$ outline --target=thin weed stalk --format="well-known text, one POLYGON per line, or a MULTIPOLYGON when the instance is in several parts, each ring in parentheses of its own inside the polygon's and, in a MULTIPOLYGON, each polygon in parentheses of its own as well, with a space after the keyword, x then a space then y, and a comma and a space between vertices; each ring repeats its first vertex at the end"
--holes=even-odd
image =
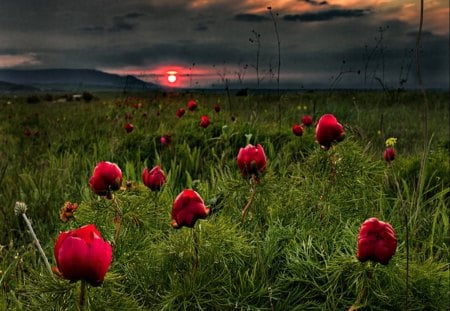
POLYGON ((408 205, 405 201, 403 197, 402 191, 401 191, 399 182, 393 167, 392 163, 389 163, 389 168, 391 171, 391 175, 393 176, 395 185, 397 190, 398 197, 403 208, 403 217, 405 229, 405 243, 406 261, 406 265, 405 269, 406 273, 405 284, 405 310, 409 310, 409 302, 408 298, 409 290, 409 275, 410 253, 410 244, 409 237, 410 239, 409 220, 409 212, 408 205))

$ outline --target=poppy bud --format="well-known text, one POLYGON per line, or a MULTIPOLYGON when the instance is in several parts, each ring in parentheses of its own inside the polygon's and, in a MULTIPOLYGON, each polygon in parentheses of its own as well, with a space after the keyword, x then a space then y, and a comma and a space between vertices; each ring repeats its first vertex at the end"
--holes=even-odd
POLYGON ((172 213, 172 222, 171 224, 173 228, 178 229, 184 226, 193 228, 197 219, 204 219, 209 215, 210 209, 206 207, 203 200, 197 192, 193 190, 189 189, 185 189, 176 197, 173 204, 172 213))
POLYGON ((384 159, 389 163, 390 163, 395 159, 396 153, 395 155, 395 150, 391 147, 389 147, 385 149, 384 154, 384 159))
POLYGON ((303 127, 297 124, 294 124, 292 127, 292 131, 294 134, 294 135, 298 136, 302 136, 303 132, 303 127))
POLYGON ((134 125, 130 123, 126 123, 124 126, 124 128, 128 134, 129 133, 132 132, 134 128, 134 125))
POLYGON ((188 109, 191 111, 193 111, 197 109, 197 103, 193 100, 189 100, 188 103, 188 109))
POLYGON ((205 115, 202 115, 200 121, 199 126, 203 128, 207 128, 209 126, 210 122, 209 117, 205 115))
POLYGON ((179 108, 176 113, 177 118, 181 118, 185 113, 185 109, 181 108, 179 108))
POLYGON ((95 286, 99 286, 103 281, 112 259, 112 248, 109 242, 105 241, 93 223, 79 228, 60 233, 56 241, 54 248, 54 254, 57 264, 56 273, 66 279, 73 281, 84 280, 95 286))
POLYGON ((319 120, 316 127, 316 140, 324 149, 328 150, 333 142, 339 142, 343 140, 345 136, 345 132, 343 127, 337 120, 334 115, 330 114, 324 114, 319 120))
POLYGON ((303 125, 306 126, 311 126, 313 122, 313 120, 311 116, 310 115, 307 115, 303 116, 301 120, 303 125))
POLYGON ((396 253, 397 241, 394 230, 390 224, 379 220, 376 218, 368 218, 361 226, 358 237, 358 242, 357 259, 363 262, 370 260, 386 265, 394 254, 396 253))
POLYGON ((265 171, 267 161, 265 153, 263 148, 259 143, 256 147, 250 144, 249 144, 244 148, 240 148, 237 158, 237 164, 241 173, 243 177, 250 177, 253 175, 257 176, 265 171))
POLYGON ((122 173, 119 167, 115 163, 107 162, 99 162, 94 169, 93 174, 89 181, 89 185, 92 191, 98 195, 104 196, 108 195, 112 191, 119 190, 122 183, 122 173))
POLYGON ((166 134, 160 137, 160 143, 165 146, 166 146, 170 145, 171 141, 172 141, 171 136, 170 134, 166 134))
POLYGON ((143 172, 142 173, 142 179, 144 184, 149 188, 154 191, 159 191, 166 180, 166 175, 165 177, 164 170, 163 172, 158 164, 157 166, 153 167, 149 172, 147 168, 144 168, 143 172))

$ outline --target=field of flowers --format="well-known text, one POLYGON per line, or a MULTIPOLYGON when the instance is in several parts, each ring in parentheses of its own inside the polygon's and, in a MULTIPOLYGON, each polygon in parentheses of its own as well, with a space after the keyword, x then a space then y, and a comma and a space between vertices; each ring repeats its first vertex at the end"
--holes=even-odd
POLYGON ((449 206, 450 194, 448 93, 428 93, 426 106, 419 93, 349 92, 304 92, 275 95, 226 96, 218 94, 176 93, 125 95, 99 94, 90 102, 50 102, 27 103, 26 98, 0 97, 0 310, 417 310, 449 310, 449 206))

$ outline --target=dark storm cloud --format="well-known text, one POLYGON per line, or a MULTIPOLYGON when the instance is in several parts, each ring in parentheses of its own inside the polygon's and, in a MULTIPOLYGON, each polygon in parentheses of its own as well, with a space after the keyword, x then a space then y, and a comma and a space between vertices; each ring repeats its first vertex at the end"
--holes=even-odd
POLYGON ((207 25, 203 23, 198 23, 194 28, 195 31, 207 31, 209 29, 207 25))
POLYGON ((125 18, 133 19, 146 16, 146 14, 137 12, 130 12, 132 13, 128 13, 123 16, 125 18))
MULTIPOLYGON (((0 11, 9 13, 0 18, 0 37, 2 41, 0 55, 22 55, 24 59, 29 59, 31 54, 35 62, 21 62, 21 68, 91 68, 117 70, 125 68, 148 70, 158 68, 161 64, 188 67, 194 62, 200 67, 209 68, 214 72, 220 67, 236 68, 241 64, 248 64, 247 77, 255 74, 257 47, 248 40, 254 30, 261 35, 261 44, 259 64, 261 72, 267 77, 276 70, 277 44, 273 24, 264 4, 261 13, 252 14, 257 8, 244 1, 216 1, 210 5, 193 7, 191 1, 179 0, 163 1, 155 0, 131 0, 127 1, 87 0, 68 1, 63 3, 59 0, 10 1, 0 1, 0 11)), ((387 86, 397 86, 402 66, 406 68, 411 61, 411 52, 405 52, 415 48, 416 27, 399 20, 387 21, 376 8, 365 7, 355 8, 333 6, 321 0, 297 0, 307 3, 313 12, 279 11, 281 16, 277 18, 281 44, 281 85, 297 85, 301 83, 306 86, 328 85, 331 76, 337 76, 341 70, 365 70, 364 45, 373 48, 379 27, 389 24, 390 28, 383 33, 383 55, 385 63, 385 81, 387 86), (285 74, 297 75, 297 78, 285 78, 285 74)), ((438 36, 424 30, 422 37, 421 60, 425 84, 448 85, 448 36, 438 36)), ((372 82, 374 76, 381 76, 382 54, 378 51, 365 71, 371 72, 372 82)), ((343 81, 360 85, 364 75, 345 74, 343 81)), ((414 83, 413 75, 414 66, 410 68, 409 82, 414 83)), ((266 78, 268 85, 271 78, 266 78)))
POLYGON ((299 0, 300 2, 304 2, 314 6, 319 6, 328 5, 328 2, 327 1, 323 1, 307 0, 299 0))
POLYGON ((138 25, 139 24, 135 21, 139 18, 144 16, 146 15, 142 13, 132 12, 124 15, 114 16, 113 19, 113 25, 107 30, 114 32, 129 31, 133 31, 137 29, 138 25))
POLYGON ((112 32, 131 31, 135 30, 137 27, 137 23, 133 23, 126 20, 122 18, 115 18, 114 21, 113 25, 111 28, 107 29, 112 32))
POLYGON ((241 13, 242 14, 237 14, 234 16, 234 20, 236 21, 249 22, 262 22, 267 21, 270 19, 266 16, 258 15, 257 14, 241 13))
POLYGON ((107 31, 112 32, 134 31, 139 27, 138 19, 147 16, 143 13, 134 12, 130 12, 122 15, 113 16, 111 21, 108 26, 104 26, 94 25, 82 27, 78 29, 84 32, 91 33, 107 31))
POLYGON ((283 16, 283 20, 288 21, 310 22, 323 21, 327 21, 332 20, 338 18, 348 18, 361 17, 370 14, 371 12, 370 10, 362 9, 355 9, 351 10, 343 9, 333 9, 331 10, 327 10, 315 12, 304 13, 300 14, 288 15, 283 16))
POLYGON ((88 26, 80 28, 81 31, 88 32, 92 32, 92 33, 96 32, 100 32, 105 30, 106 29, 102 26, 88 26))

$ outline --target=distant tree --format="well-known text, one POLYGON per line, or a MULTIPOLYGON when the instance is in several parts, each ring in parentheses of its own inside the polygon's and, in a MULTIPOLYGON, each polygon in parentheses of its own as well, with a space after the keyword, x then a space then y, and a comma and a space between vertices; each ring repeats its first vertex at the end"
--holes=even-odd
POLYGON ((44 96, 43 100, 49 102, 53 101, 53 95, 48 93, 47 92, 44 96))
POLYGON ((93 94, 92 94, 89 92, 85 92, 87 91, 83 92, 82 97, 85 102, 89 102, 94 98, 93 94))
POLYGON ((36 95, 31 95, 27 97, 27 103, 36 104, 34 103, 39 103, 40 101, 39 97, 36 95))

